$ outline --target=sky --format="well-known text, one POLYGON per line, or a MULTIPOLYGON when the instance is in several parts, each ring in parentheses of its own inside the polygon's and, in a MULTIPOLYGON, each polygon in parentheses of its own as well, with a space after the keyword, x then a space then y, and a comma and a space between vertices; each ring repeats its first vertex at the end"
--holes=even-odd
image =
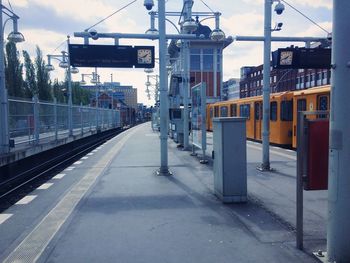
MULTIPOLYGON (((24 36, 26 41, 17 45, 18 50, 26 50, 34 57, 35 49, 38 45, 45 55, 50 54, 59 54, 63 50, 67 50, 66 43, 67 35, 70 35, 71 43, 82 44, 84 39, 74 37, 74 32, 82 32, 96 23, 132 1, 131 0, 8 0, 2 0, 3 4, 7 7, 11 6, 13 10, 20 18, 18 22, 19 30, 24 36)), ((220 26, 227 36, 262 36, 264 31, 264 0, 194 0, 193 12, 210 12, 210 9, 221 13, 220 26)), ((240 74, 240 68, 244 66, 257 66, 263 63, 263 42, 239 42, 235 41, 224 50, 223 67, 224 82, 230 78, 238 78, 240 74)), ((94 28, 101 33, 144 33, 150 26, 148 11, 143 7, 143 0, 139 0, 94 28)), ((278 22, 283 22, 282 31, 273 32, 273 36, 327 37, 325 32, 286 5, 285 11, 279 16, 273 14, 272 25, 278 22)), ((142 69, 122 69, 110 68, 108 69, 98 69, 102 82, 110 82, 112 76, 113 82, 119 82, 123 85, 131 85, 138 90, 138 102, 148 105, 154 104, 154 100, 148 100, 145 91, 146 75, 142 69)), ((332 0, 288 0, 287 2, 311 18, 330 33, 332 29, 332 0)), ((146 40, 120 39, 120 45, 155 45, 157 54, 157 41, 146 40)), ((166 11, 181 12, 183 0, 166 0, 166 11)), ((50 73, 51 79, 64 80, 64 70, 59 68, 57 62, 52 62, 56 69, 50 73)), ((94 68, 80 68, 78 74, 73 75, 73 81, 81 81, 81 73, 91 74, 94 68)), ((90 40, 90 44, 106 44, 113 45, 114 41, 110 39, 100 39, 96 41, 90 40)), ((272 43, 272 50, 291 45, 291 43, 280 43, 272 43)), ((214 20, 210 19, 202 23, 214 29, 214 20)), ((167 33, 177 33, 170 22, 167 26, 167 33)), ((5 38, 12 28, 8 22, 5 28, 5 38)), ((153 10, 157 9, 158 0, 154 0, 155 6, 153 10)), ((302 42, 293 45, 303 46, 302 42)), ((172 20, 177 24, 177 19, 172 20)))

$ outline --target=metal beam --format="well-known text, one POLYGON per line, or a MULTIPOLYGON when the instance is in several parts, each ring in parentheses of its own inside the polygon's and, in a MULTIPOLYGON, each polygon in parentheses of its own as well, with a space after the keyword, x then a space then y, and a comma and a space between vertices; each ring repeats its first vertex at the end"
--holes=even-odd
MULTIPOLYGON (((122 38, 135 39, 147 39, 154 40, 159 39, 159 34, 143 34, 123 33, 97 33, 95 38, 109 38, 113 39, 117 38, 122 39, 122 38)), ((187 39, 191 40, 198 39, 203 39, 203 37, 199 37, 194 34, 166 34, 165 37, 167 39, 187 39)), ((74 37, 89 38, 91 38, 91 35, 87 32, 74 32, 74 37)))

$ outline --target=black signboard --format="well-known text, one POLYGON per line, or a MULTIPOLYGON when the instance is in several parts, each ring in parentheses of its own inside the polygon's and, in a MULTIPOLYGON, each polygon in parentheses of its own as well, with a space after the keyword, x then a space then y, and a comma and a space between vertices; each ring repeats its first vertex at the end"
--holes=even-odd
POLYGON ((276 51, 272 53, 273 67, 277 69, 327 69, 331 67, 331 49, 317 48, 283 48, 276 51))
POLYGON ((72 44, 69 45, 70 61, 71 65, 75 67, 93 67, 116 68, 154 68, 154 46, 138 46, 134 47, 130 46, 110 45, 86 45, 72 44))

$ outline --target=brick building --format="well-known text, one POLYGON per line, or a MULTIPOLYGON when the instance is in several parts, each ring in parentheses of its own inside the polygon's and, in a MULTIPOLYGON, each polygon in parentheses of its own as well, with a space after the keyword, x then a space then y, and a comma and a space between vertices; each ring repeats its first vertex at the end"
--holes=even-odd
MULTIPOLYGON (((303 89, 330 84, 331 72, 329 69, 273 69, 271 66, 270 88, 272 93, 297 90, 303 89)), ((262 95, 263 81, 263 65, 260 65, 256 67, 242 67, 241 70, 240 93, 240 98, 262 95)))

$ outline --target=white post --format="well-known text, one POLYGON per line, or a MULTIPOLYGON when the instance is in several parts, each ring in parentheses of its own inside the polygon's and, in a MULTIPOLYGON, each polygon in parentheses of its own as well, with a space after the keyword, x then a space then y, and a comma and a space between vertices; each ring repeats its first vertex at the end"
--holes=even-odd
POLYGON ((57 99, 55 96, 54 101, 54 117, 55 133, 55 139, 57 142, 58 138, 58 123, 57 108, 57 99))
POLYGON ((69 136, 73 136, 73 111, 72 106, 73 108, 72 101, 72 92, 71 75, 71 71, 70 56, 69 51, 70 37, 68 34, 67 39, 68 65, 67 71, 68 79, 68 118, 68 122, 69 136))
POLYGON ((334 262, 350 262, 350 190, 350 178, 349 174, 350 166, 349 160, 350 152, 350 123, 347 117, 350 111, 350 105, 348 101, 350 94, 348 83, 350 83, 350 51, 348 47, 350 39, 348 27, 349 25, 350 1, 333 0, 333 26, 332 63, 333 67, 332 72, 331 104, 330 125, 330 140, 329 163, 328 218, 327 245, 328 260, 334 262))
POLYGON ((0 154, 9 153, 9 137, 8 116, 8 101, 5 81, 5 77, 4 54, 4 42, 3 25, 2 4, 2 0, 0 0, 0 28, 1 32, 0 33, 0 128, 1 126, 0 133, 0 154))
POLYGON ((169 175, 170 173, 168 167, 168 150, 167 141, 168 137, 167 134, 168 126, 167 122, 168 118, 167 117, 168 113, 167 85, 166 55, 167 55, 166 32, 165 7, 165 0, 158 0, 158 10, 159 18, 158 16, 159 39, 159 60, 160 82, 160 135, 161 165, 159 171, 157 171, 157 175, 169 175))
POLYGON ((269 145, 269 141, 270 131, 269 126, 270 122, 270 64, 271 42, 271 16, 272 0, 265 0, 264 25, 264 53, 263 76, 263 121, 262 140, 263 154, 262 159, 261 170, 270 170, 269 145))

